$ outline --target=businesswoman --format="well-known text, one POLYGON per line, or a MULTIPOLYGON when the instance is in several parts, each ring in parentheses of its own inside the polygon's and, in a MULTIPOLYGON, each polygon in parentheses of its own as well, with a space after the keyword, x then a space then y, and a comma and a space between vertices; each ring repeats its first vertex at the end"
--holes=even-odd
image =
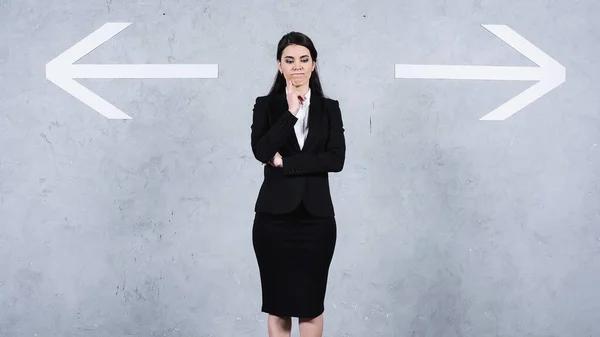
POLYGON ((324 96, 317 70, 317 52, 310 38, 301 33, 291 32, 282 37, 277 46, 278 73, 268 95, 257 97, 254 105, 251 132, 251 147, 256 159, 263 163, 264 179, 256 200, 252 239, 260 274, 262 293, 262 312, 268 313, 268 332, 270 337, 291 336, 292 317, 298 317, 300 337, 322 337, 324 302, 329 269, 335 248, 337 232, 334 209, 330 193, 328 172, 341 172, 344 165, 346 149, 344 131, 339 102, 324 96))

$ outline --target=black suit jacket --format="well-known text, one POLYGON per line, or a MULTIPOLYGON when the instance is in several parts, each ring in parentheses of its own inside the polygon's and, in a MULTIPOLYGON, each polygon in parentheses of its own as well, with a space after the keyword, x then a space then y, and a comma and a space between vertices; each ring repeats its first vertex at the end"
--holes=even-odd
POLYGON ((328 172, 339 172, 343 169, 346 149, 342 117, 338 101, 313 94, 311 94, 308 116, 308 133, 304 146, 300 149, 294 130, 294 125, 298 119, 289 111, 285 93, 257 97, 253 110, 253 120, 251 128, 251 145, 254 157, 263 163, 270 162, 278 151, 283 159, 283 167, 274 167, 269 164, 264 166, 264 179, 255 204, 255 211, 279 214, 293 211, 303 201, 305 206, 310 213, 317 216, 335 216, 334 208, 330 193, 328 172))

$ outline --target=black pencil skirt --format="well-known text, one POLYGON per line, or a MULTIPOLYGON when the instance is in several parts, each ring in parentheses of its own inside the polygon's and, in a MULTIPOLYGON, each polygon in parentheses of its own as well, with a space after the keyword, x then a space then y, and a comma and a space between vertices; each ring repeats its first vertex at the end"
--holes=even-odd
POLYGON ((332 259, 336 242, 337 231, 335 217, 315 217, 308 212, 302 203, 296 210, 291 213, 280 215, 256 212, 253 225, 252 234, 253 245, 260 273, 262 293, 262 312, 281 317, 315 318, 324 312, 324 305, 329 269, 332 259))

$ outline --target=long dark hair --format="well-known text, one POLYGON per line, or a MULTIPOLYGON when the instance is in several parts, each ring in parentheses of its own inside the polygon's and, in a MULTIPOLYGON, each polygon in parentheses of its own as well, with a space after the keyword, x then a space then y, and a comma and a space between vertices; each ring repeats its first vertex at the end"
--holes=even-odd
MULTIPOLYGON (((284 49, 291 44, 300 45, 306 47, 310 52, 312 60, 316 63, 318 54, 311 39, 303 33, 293 31, 284 35, 280 40, 278 44, 276 59, 280 61, 284 49)), ((309 86, 311 90, 311 93, 321 97, 325 97, 321 85, 317 68, 318 68, 318 64, 316 64, 309 80, 309 86)), ((286 80, 284 76, 281 72, 277 71, 274 81, 268 95, 285 93, 286 84, 286 80)))

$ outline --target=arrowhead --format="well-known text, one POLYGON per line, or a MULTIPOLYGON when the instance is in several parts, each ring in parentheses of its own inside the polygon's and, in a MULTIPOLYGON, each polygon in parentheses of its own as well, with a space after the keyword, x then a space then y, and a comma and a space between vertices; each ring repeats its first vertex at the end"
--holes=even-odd
POLYGON ((538 82, 529 88, 483 117, 479 120, 504 120, 552 90, 564 82, 566 78, 566 68, 534 45, 505 25, 481 25, 483 26, 517 51, 535 63, 541 68, 542 76, 538 82))
POLYGON ((109 119, 132 119, 128 115, 77 82, 73 78, 71 70, 74 63, 105 42, 129 26, 132 23, 107 23, 46 64, 46 78, 56 85, 109 119))

